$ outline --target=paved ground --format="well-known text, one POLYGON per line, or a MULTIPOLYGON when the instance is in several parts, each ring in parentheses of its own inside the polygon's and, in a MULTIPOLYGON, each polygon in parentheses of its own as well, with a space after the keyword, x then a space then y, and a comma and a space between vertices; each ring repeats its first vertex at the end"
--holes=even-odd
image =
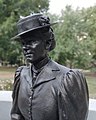
POLYGON ((11 106, 11 102, 8 102, 0 101, 0 120, 11 120, 10 115, 11 106))
POLYGON ((0 91, 0 120, 11 120, 10 117, 10 112, 12 104, 12 91, 0 91))

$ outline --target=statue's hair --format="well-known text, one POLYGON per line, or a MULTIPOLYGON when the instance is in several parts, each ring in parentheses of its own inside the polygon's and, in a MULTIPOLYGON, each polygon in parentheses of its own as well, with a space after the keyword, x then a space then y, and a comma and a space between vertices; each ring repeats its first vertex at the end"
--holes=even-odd
POLYGON ((41 30, 43 34, 43 39, 47 41, 50 41, 51 45, 49 49, 49 51, 53 50, 55 48, 56 44, 56 43, 53 30, 51 27, 48 27, 44 28, 41 30))
POLYGON ((51 36, 53 37, 50 38, 52 42, 50 48, 49 52, 50 51, 53 50, 55 48, 56 44, 56 43, 53 30, 54 29, 50 28, 51 32, 51 36))

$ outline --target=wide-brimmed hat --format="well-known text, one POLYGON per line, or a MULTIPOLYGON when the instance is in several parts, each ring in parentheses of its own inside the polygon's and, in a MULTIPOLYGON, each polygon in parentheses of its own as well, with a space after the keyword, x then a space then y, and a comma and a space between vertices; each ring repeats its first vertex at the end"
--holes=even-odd
POLYGON ((46 27, 56 24, 58 22, 50 23, 50 21, 49 17, 45 16, 41 13, 34 13, 36 14, 31 14, 28 16, 20 18, 20 19, 17 23, 18 34, 14 37, 11 39, 16 39, 20 37, 22 35, 31 31, 35 31, 34 30, 46 27))

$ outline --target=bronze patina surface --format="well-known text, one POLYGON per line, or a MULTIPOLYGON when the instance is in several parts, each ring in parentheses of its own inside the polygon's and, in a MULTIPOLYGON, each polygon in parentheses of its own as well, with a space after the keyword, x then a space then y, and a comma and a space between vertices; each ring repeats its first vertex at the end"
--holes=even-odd
POLYGON ((55 23, 50 23, 50 19, 39 13, 35 14, 32 14, 19 20, 17 24, 18 28, 18 34, 13 38, 15 39, 19 38, 19 40, 22 45, 23 50, 25 58, 31 64, 28 66, 22 66, 17 69, 15 75, 13 87, 13 104, 11 112, 11 120, 87 120, 88 110, 89 98, 88 89, 84 75, 79 71, 74 69, 71 69, 59 64, 52 60, 48 57, 48 53, 55 48, 55 42, 54 35, 52 27, 51 26, 55 23))

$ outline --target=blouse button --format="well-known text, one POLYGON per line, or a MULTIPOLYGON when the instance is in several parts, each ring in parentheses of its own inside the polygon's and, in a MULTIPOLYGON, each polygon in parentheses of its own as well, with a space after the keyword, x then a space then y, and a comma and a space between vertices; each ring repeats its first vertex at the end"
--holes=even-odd
POLYGON ((32 97, 33 96, 28 97, 31 99, 32 97))
POLYGON ((29 116, 31 114, 30 110, 29 112, 29 116))
POLYGON ((29 107, 31 107, 31 104, 29 102, 29 107))

